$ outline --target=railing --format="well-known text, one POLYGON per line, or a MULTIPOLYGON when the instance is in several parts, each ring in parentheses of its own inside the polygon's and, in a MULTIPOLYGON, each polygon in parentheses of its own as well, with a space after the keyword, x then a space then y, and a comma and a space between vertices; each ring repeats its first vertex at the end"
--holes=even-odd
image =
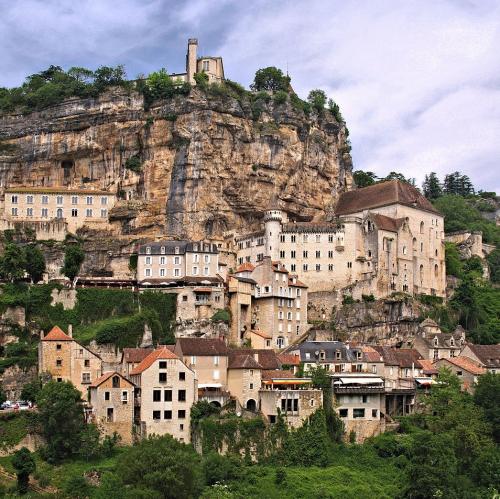
POLYGON ((336 393, 385 393, 385 386, 379 386, 376 387, 372 386, 334 386, 333 390, 335 394, 336 393))

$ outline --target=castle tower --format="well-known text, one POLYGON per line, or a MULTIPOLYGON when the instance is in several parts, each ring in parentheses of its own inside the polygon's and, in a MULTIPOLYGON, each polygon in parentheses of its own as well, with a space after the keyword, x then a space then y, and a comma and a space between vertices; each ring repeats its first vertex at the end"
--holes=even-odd
POLYGON ((272 209, 266 211, 264 215, 265 233, 265 238, 266 246, 264 255, 269 257, 274 261, 279 259, 279 249, 280 235, 282 230, 283 212, 278 209, 272 209))
POLYGON ((190 84, 195 85, 194 75, 197 70, 197 56, 198 40, 194 38, 190 38, 188 41, 188 49, 186 57, 186 66, 187 80, 190 84))

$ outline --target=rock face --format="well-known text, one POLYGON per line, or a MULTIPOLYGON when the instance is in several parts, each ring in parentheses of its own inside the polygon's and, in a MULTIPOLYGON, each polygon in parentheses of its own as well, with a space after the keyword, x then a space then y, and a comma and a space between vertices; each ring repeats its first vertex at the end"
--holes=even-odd
POLYGON ((123 270, 133 242, 152 237, 219 238, 226 230, 257 228, 264 211, 273 203, 298 220, 321 219, 335 204, 338 194, 351 185, 351 163, 344 125, 337 122, 330 113, 308 116, 292 107, 290 103, 274 104, 272 99, 262 105, 257 118, 250 99, 211 95, 201 89, 193 89, 190 94, 155 103, 147 112, 141 94, 115 89, 97 99, 71 99, 49 109, 25 116, 11 115, 0 118, 0 142, 8 147, 0 148, 0 186, 59 186, 106 189, 116 194, 120 200, 110 212, 110 222, 105 234, 93 237, 96 261, 90 266, 113 270, 109 260, 115 257, 122 260, 117 266, 123 270), (142 167, 136 172, 125 167, 130 157, 137 157, 142 167))

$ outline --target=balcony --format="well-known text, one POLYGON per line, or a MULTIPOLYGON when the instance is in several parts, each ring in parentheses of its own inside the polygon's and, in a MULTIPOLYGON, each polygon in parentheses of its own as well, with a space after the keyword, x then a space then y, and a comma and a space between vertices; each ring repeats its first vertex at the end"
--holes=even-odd
POLYGON ((360 393, 358 394, 367 393, 385 393, 385 386, 356 386, 352 385, 344 386, 339 386, 335 385, 333 389, 334 393, 344 394, 349 393, 354 393, 352 394, 360 393))

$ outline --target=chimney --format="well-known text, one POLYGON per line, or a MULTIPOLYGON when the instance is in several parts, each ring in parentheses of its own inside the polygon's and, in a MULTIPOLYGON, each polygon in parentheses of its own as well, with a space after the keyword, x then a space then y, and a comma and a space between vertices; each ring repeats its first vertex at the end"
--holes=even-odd
POLYGON ((258 352, 254 352, 253 356, 255 361, 258 362, 259 362, 259 356, 258 352))
POLYGON ((72 324, 69 324, 68 327, 68 336, 72 338, 73 336, 72 324))
POLYGON ((44 331, 42 329, 40 332, 40 338, 42 341, 45 335, 44 331))

